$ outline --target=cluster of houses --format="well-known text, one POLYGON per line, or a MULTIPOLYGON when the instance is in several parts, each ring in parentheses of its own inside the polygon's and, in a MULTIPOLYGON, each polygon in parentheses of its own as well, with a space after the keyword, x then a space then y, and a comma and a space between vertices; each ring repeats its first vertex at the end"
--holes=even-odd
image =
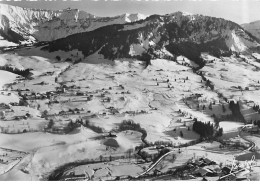
POLYGON ((142 114, 149 113, 147 111, 143 110, 137 111, 139 110, 135 111, 125 111, 126 114, 133 115, 142 114))
POLYGON ((0 119, 4 119, 6 115, 6 112, 11 110, 12 112, 11 107, 11 105, 9 104, 1 103, 0 106, 0 119))
POLYGON ((28 113, 24 114, 26 115, 20 116, 16 116, 15 115, 14 120, 20 120, 24 119, 25 120, 31 117, 32 115, 28 113))
POLYGON ((242 130, 249 133, 255 134, 259 133, 259 127, 256 125, 253 125, 249 126, 244 126, 246 127, 242 130))
MULTIPOLYGON (((67 112, 65 111, 61 111, 60 110, 59 115, 67 115, 69 113, 74 114, 78 113, 78 114, 86 109, 83 108, 79 109, 80 108, 76 108, 74 109, 69 109, 69 111, 67 112)), ((89 111, 88 111, 89 113, 91 112, 89 111)))
POLYGON ((194 159, 191 160, 187 163, 186 168, 183 172, 185 176, 185 174, 191 178, 189 179, 193 179, 197 177, 203 177, 203 180, 208 180, 205 178, 212 177, 217 177, 217 180, 221 180, 219 181, 226 180, 230 180, 234 181, 239 180, 246 180, 246 178, 240 178, 235 175, 237 174, 231 174, 234 173, 238 173, 241 168, 237 168, 232 170, 232 167, 227 165, 222 167, 217 164, 213 161, 207 158, 203 157, 202 158, 194 159))
POLYGON ((109 115, 114 114, 112 115, 117 114, 120 112, 114 107, 110 106, 111 107, 105 108, 108 110, 99 112, 100 115, 109 115))

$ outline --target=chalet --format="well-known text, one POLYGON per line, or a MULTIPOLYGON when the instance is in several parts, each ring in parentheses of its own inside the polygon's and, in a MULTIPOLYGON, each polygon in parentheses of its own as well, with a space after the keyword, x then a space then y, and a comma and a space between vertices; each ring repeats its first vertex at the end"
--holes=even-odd
POLYGON ((70 88, 75 89, 76 87, 76 85, 72 85, 71 87, 70 85, 70 88))
POLYGON ((124 113, 131 114, 135 114, 135 111, 127 111, 124 113))
POLYGON ((119 87, 122 89, 124 89, 123 85, 120 84, 119 87))
POLYGON ((257 126, 253 126, 247 130, 249 131, 247 132, 254 133, 259 133, 259 127, 257 126))
POLYGON ((61 111, 60 110, 59 115, 65 115, 67 113, 65 111, 61 111))
POLYGON ((0 111, 0 117, 4 118, 5 116, 5 111, 0 111))
POLYGON ((38 84, 43 85, 47 85, 49 84, 43 81, 42 82, 38 84))
POLYGON ((106 115, 106 112, 100 111, 102 112, 98 112, 99 115, 103 115, 105 113, 106 115))
POLYGON ((227 174, 229 174, 231 170, 229 167, 226 166, 222 168, 221 171, 222 173, 226 175, 227 174))
POLYGON ((18 106, 20 104, 16 102, 11 102, 10 105, 14 106, 18 106))
POLYGON ((202 167, 206 165, 203 161, 195 160, 195 162, 193 164, 197 166, 202 167))
POLYGON ((194 175, 203 176, 201 177, 208 176, 216 176, 217 174, 213 171, 209 169, 205 168, 200 168, 196 169, 193 173, 194 175))
POLYGON ((113 114, 115 114, 119 113, 119 111, 115 109, 113 109, 109 111, 113 114))
POLYGON ((156 146, 156 149, 164 149, 166 147, 163 145, 158 145, 160 146, 156 146))
POLYGON ((89 101, 92 99, 90 97, 86 97, 86 100, 89 101))
POLYGON ((204 162, 205 164, 210 165, 217 164, 215 162, 207 158, 201 158, 200 160, 204 162))
POLYGON ((107 97, 102 100, 104 102, 110 102, 111 98, 110 100, 110 97, 107 97))
POLYGON ((108 137, 118 137, 116 135, 111 133, 110 131, 108 137))
POLYGON ((65 129, 67 128, 60 126, 56 126, 50 129, 47 129, 47 127, 45 127, 45 131, 53 133, 62 134, 67 131, 65 129))
POLYGON ((208 169, 214 172, 215 173, 219 174, 220 172, 221 174, 221 170, 219 166, 217 165, 209 165, 202 168, 208 169))

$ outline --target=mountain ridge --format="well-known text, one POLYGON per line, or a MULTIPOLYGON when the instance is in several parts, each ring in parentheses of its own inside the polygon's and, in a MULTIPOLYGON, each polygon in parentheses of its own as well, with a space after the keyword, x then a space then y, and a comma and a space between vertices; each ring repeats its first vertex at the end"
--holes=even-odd
POLYGON ((259 43, 239 25, 233 22, 224 19, 200 15, 187 15, 181 12, 176 12, 169 15, 153 15, 146 18, 146 19, 135 22, 118 25, 111 25, 97 29, 87 33, 81 33, 68 36, 68 37, 51 42, 48 46, 44 47, 43 50, 47 50, 51 52, 61 50, 68 52, 75 49, 81 51, 85 57, 98 52, 108 59, 123 58, 135 58, 147 60, 147 59, 155 57, 174 57, 178 55, 183 55, 190 59, 201 63, 200 56, 202 52, 210 52, 211 54, 219 57, 225 55, 229 55, 233 52, 248 52, 252 49, 259 49, 259 43), (170 53, 166 54, 165 50, 170 53))
POLYGON ((72 9, 68 8, 63 10, 51 10, 35 9, 25 8, 3 4, 0 4, 0 33, 2 37, 11 42, 18 43, 33 43, 39 41, 51 41, 71 35, 76 33, 90 31, 100 27, 112 24, 121 24, 129 22, 138 20, 147 17, 141 14, 125 14, 112 17, 99 17, 83 11, 76 9, 72 9), (13 35, 20 35, 19 39, 15 39, 18 37, 13 35), (9 34, 11 30, 13 34, 9 34))

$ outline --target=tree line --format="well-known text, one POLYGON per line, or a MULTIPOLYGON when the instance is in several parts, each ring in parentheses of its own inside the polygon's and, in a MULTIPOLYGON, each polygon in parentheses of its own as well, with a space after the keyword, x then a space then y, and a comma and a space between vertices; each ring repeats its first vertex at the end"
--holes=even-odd
POLYGON ((194 131, 200 135, 201 137, 206 138, 211 138, 215 136, 222 136, 223 132, 223 128, 218 128, 218 129, 216 132, 214 129, 214 125, 209 122, 208 123, 204 123, 200 121, 198 121, 195 117, 193 125, 193 131, 194 131))
POLYGON ((253 108, 253 110, 259 113, 260 115, 260 110, 259 105, 254 105, 253 108))
POLYGON ((142 133, 141 139, 144 141, 145 137, 146 139, 147 133, 146 131, 143 127, 142 129, 139 123, 135 123, 134 121, 130 119, 131 120, 123 120, 120 124, 118 128, 119 131, 132 130, 137 131, 141 133, 142 133))
POLYGON ((13 67, 5 66, 0 66, 0 70, 2 70, 10 72, 15 74, 20 75, 26 78, 28 78, 31 74, 31 72, 29 72, 33 69, 29 69, 21 70, 13 67))
POLYGON ((252 122, 254 123, 253 124, 258 126, 260 129, 260 120, 256 120, 252 122))
POLYGON ((230 101, 229 104, 229 108, 231 111, 234 119, 233 120, 235 121, 246 122, 240 110, 240 107, 239 102, 235 103, 234 101, 230 101))

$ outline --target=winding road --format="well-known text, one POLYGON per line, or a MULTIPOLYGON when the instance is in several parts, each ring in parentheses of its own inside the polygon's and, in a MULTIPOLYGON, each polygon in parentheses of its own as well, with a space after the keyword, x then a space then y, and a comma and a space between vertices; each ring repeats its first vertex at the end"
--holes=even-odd
MULTIPOLYGON (((176 153, 176 151, 174 150, 169 152, 168 152, 160 157, 157 161, 150 166, 147 170, 135 177, 136 178, 140 177, 148 173, 160 163, 164 158, 170 154, 176 153)), ((247 126, 243 126, 241 130, 239 130, 239 136, 246 141, 248 141, 249 142, 251 146, 248 148, 243 151, 252 151, 255 147, 256 146, 254 142, 244 137, 241 133, 246 127, 247 126)))
POLYGON ((134 178, 137 178, 146 174, 149 172, 163 160, 161 159, 163 159, 170 154, 174 153, 175 152, 177 151, 176 150, 170 151, 163 155, 154 163, 145 171, 134 178))
POLYGON ((246 127, 247 126, 243 126, 241 130, 239 130, 239 136, 243 139, 251 144, 251 146, 245 150, 243 151, 252 151, 255 147, 256 146, 254 142, 244 137, 241 133, 246 127))

